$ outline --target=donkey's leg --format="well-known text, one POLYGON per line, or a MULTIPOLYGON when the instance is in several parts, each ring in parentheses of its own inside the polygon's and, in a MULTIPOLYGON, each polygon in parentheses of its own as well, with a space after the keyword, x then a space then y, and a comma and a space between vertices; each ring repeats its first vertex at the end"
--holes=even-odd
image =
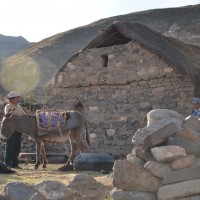
POLYGON ((77 139, 77 145, 79 148, 80 153, 86 152, 85 151, 86 147, 85 146, 81 140, 81 134, 77 139))
POLYGON ((34 169, 38 169, 38 168, 40 164, 41 149, 41 142, 38 138, 36 141, 36 163, 34 167, 34 169))
POLYGON ((84 152, 85 148, 85 147, 82 142, 81 139, 81 135, 83 131, 83 127, 81 127, 73 129, 73 134, 76 145, 76 152, 74 153, 79 153, 77 152, 81 153, 84 152))
POLYGON ((77 152, 77 148, 76 137, 73 132, 72 130, 72 133, 69 138, 70 143, 71 147, 71 150, 70 155, 68 159, 68 163, 69 161, 71 165, 72 164, 76 153, 77 152))
POLYGON ((47 165, 48 161, 46 157, 45 145, 44 144, 46 143, 43 142, 41 146, 41 155, 42 153, 43 164, 42 168, 46 168, 46 163, 47 165))

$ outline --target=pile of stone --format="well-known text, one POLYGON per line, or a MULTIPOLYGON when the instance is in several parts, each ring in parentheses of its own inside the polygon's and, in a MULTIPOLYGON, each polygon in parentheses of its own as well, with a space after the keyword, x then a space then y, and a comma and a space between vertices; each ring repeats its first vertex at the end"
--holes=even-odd
POLYGON ((48 180, 43 181, 35 185, 29 185, 25 183, 19 182, 8 183, 5 187, 3 192, 0 196, 0 200, 62 200, 66 199, 71 200, 99 200, 108 199, 110 190, 106 186, 101 183, 96 181, 93 177, 85 173, 82 173, 75 176, 68 185, 58 181, 48 180))
POLYGON ((157 109, 150 111, 147 115, 147 126, 137 131, 134 135, 132 141, 134 146, 131 154, 129 154, 125 160, 119 160, 115 161, 113 169, 113 184, 115 188, 111 191, 111 195, 114 200, 122 200, 126 199, 133 200, 200 200, 200 161, 199 157, 200 153, 200 121, 198 118, 191 116, 185 119, 178 113, 174 111, 165 109, 157 109))

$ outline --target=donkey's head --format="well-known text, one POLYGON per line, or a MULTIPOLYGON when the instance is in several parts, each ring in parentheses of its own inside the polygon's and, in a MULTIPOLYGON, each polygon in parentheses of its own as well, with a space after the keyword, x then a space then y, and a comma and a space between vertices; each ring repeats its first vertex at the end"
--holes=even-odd
POLYGON ((5 114, 1 123, 0 133, 0 137, 7 138, 8 138, 15 132, 15 128, 14 124, 13 124, 11 119, 12 119, 11 117, 12 113, 7 114, 9 113, 6 114, 6 116, 5 114))

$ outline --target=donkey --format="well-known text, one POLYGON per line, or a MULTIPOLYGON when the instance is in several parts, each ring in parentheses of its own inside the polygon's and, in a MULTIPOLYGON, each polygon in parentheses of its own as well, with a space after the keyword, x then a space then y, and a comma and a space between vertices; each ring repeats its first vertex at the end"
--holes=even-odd
POLYGON ((12 112, 9 113, 9 115, 4 116, 1 125, 1 135, 8 138, 16 131, 21 132, 29 136, 32 140, 36 142, 37 151, 36 152, 36 162, 34 168, 38 169, 40 162, 40 158, 42 158, 43 166, 41 167, 45 168, 48 162, 46 156, 45 148, 44 147, 44 143, 61 143, 65 142, 70 141, 71 149, 70 155, 68 158, 67 163, 63 166, 58 169, 62 171, 72 164, 73 160, 78 149, 82 152, 84 148, 84 146, 81 141, 81 135, 83 130, 85 131, 85 135, 86 143, 87 147, 90 148, 90 143, 87 123, 84 116, 80 112, 74 111, 68 111, 70 116, 72 112, 76 117, 78 124, 77 126, 70 129, 67 125, 66 120, 63 126, 54 130, 52 134, 49 133, 52 132, 47 130, 45 131, 43 130, 41 131, 38 126, 38 121, 35 115, 33 116, 12 116, 12 112))

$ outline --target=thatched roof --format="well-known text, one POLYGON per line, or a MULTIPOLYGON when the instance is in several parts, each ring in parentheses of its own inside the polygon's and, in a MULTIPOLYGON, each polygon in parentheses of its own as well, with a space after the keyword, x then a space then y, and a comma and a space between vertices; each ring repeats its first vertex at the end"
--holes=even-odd
MULTIPOLYGON (((138 23, 122 22, 117 22, 108 27, 106 30, 101 31, 99 35, 89 42, 81 51, 88 49, 95 48, 99 48, 111 46, 115 45, 124 44, 132 40, 133 41, 137 42, 144 47, 148 49, 154 53, 158 55, 168 63, 172 67, 183 74, 187 74, 196 82, 200 82, 200 47, 198 46, 186 44, 178 40, 173 38, 167 37, 149 28, 144 25, 138 23)), ((66 63, 67 63, 75 56, 79 53, 75 53, 72 57, 68 59, 66 63)), ((61 71, 65 67, 65 63, 64 65, 60 70, 61 71)))
POLYGON ((83 50, 93 48, 97 48, 111 46, 129 42, 131 40, 139 43, 143 46, 147 48, 161 57, 170 65, 176 70, 182 73, 191 76, 195 80, 200 79, 200 46, 190 45, 186 44, 176 39, 172 38, 166 37, 159 33, 150 29, 142 24, 125 22, 119 22, 112 25, 102 32, 95 38, 83 48, 83 50))

